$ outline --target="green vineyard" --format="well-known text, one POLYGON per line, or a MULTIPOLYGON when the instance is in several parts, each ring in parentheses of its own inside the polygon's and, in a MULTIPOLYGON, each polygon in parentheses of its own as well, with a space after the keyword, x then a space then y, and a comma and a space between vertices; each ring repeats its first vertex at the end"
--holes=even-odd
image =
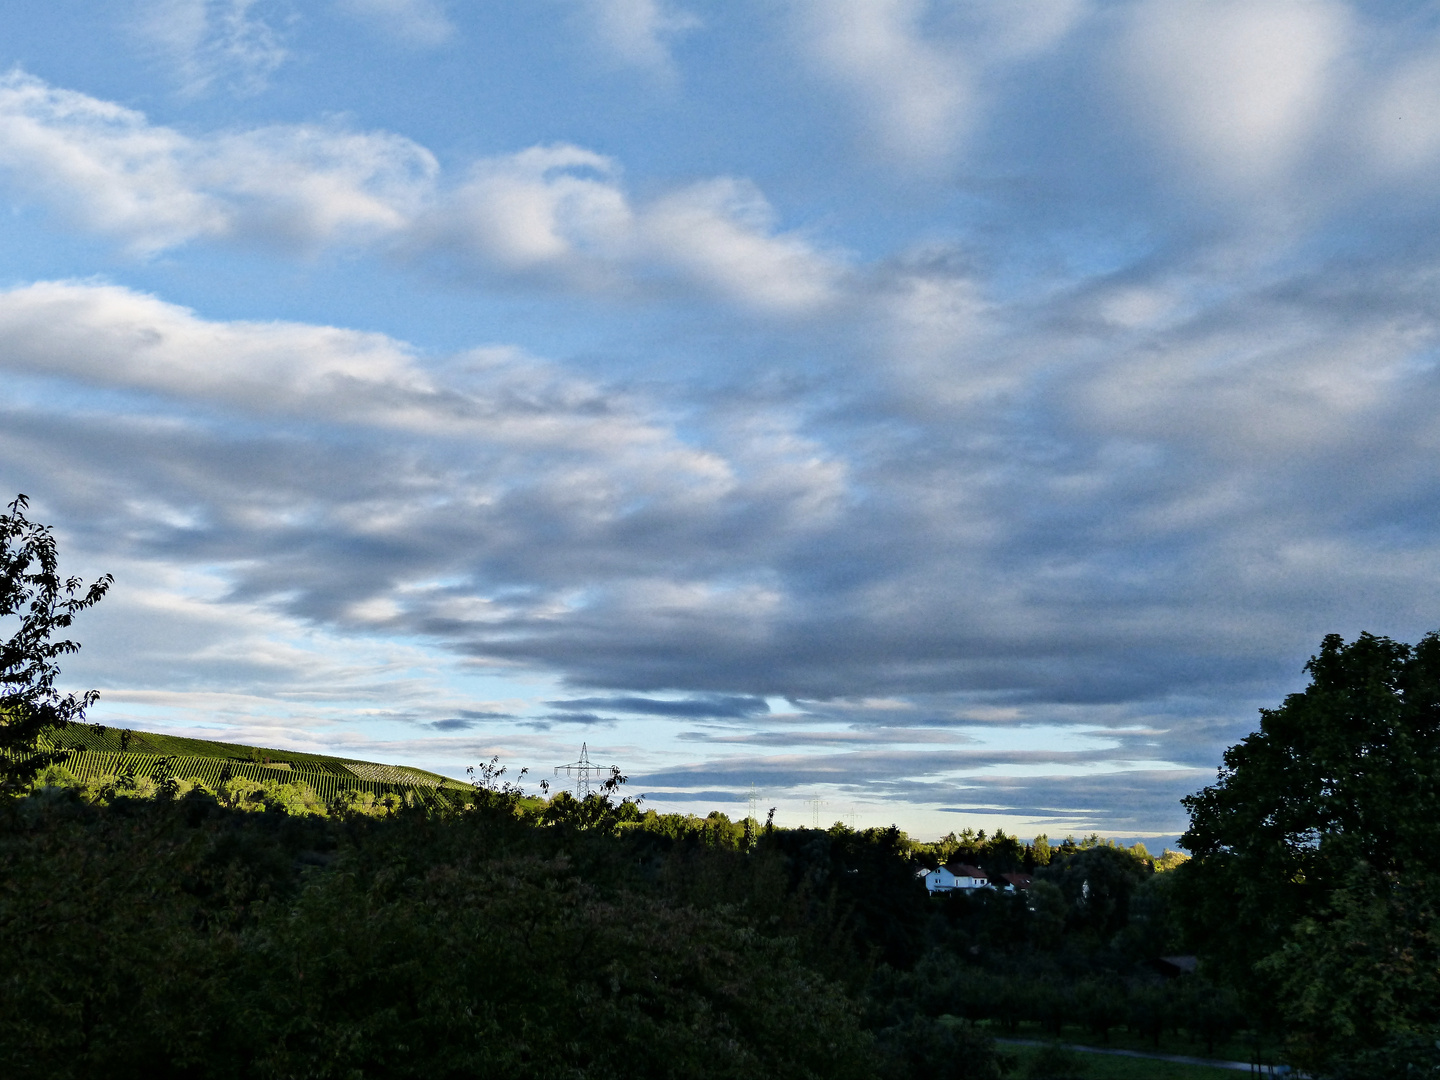
POLYGON ((413 768, 345 759, 332 756, 73 723, 41 740, 44 748, 69 751, 63 767, 82 782, 109 776, 149 777, 165 770, 179 780, 198 780, 215 789, 228 778, 242 777, 252 781, 307 785, 322 800, 332 800, 344 791, 352 790, 376 795, 413 793, 427 800, 444 789, 469 790, 466 784, 441 775, 413 768))

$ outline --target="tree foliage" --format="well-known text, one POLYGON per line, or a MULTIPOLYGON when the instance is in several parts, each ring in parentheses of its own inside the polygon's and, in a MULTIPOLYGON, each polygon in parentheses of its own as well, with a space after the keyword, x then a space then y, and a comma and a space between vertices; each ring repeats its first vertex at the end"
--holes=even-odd
MULTIPOLYGON (((1195 974, 1165 982, 1149 962, 1169 940, 1169 873, 1154 873, 1144 851, 1092 838, 1055 844, 1029 891, 927 897, 916 861, 926 850, 897 829, 751 829, 723 815, 660 814, 606 793, 527 796, 493 760, 476 768, 473 787, 429 800, 316 807, 233 777, 212 791, 178 774, 168 799, 154 775, 79 781, 53 766, 35 796, 0 806, 0 1071, 58 1078, 100 1070, 200 1077, 428 1074, 731 1076, 997 1077, 999 1062, 982 1023, 1010 1030, 1027 1019, 1055 1034, 1076 1023, 1103 1040, 1120 1024, 1154 1039, 1183 1029, 1191 1047, 1222 1048, 1245 1022, 1231 995, 1195 974)), ((970 855, 1008 867, 1018 855, 1011 837, 973 838, 970 855)))
POLYGON ((83 719, 85 709, 95 701, 97 693, 61 694, 55 686, 59 656, 77 651, 80 646, 70 639, 54 639, 55 634, 68 629, 77 613, 98 603, 114 580, 108 574, 87 586, 78 578, 60 578, 55 540, 49 528, 27 520, 28 499, 22 493, 0 515, 0 790, 12 791, 29 782, 42 768, 65 759, 64 751, 38 748, 37 739, 44 730, 83 719))
POLYGON ((1312 683, 1274 710, 1262 710, 1261 729, 1227 750, 1217 783, 1184 800, 1193 822, 1181 842, 1196 856, 1177 871, 1177 898, 1212 969, 1247 994, 1256 1008, 1274 1007, 1293 1038, 1299 1062, 1318 1071, 1340 1071, 1351 1056, 1424 1033, 1438 1034, 1434 899, 1440 861, 1440 636, 1431 633, 1414 646, 1363 633, 1352 643, 1330 634, 1306 667, 1312 683))
MULTIPOLYGON (((488 799, 473 799, 442 815, 405 807, 386 819, 236 813, 197 790, 171 801, 118 798, 106 806, 87 803, 72 790, 53 789, 0 805, 0 1071, 12 1077, 119 1075, 211 1077, 498 1076, 517 1077, 856 1078, 874 1076, 885 1062, 846 987, 817 969, 816 950, 786 919, 826 921, 826 905, 787 907, 788 880, 736 851, 634 830, 603 831, 589 820, 544 824, 488 799), (678 887, 698 853, 729 869, 735 888, 698 898, 678 887), (762 911, 787 913, 773 922, 762 911)), ((855 955, 841 913, 822 936, 830 949, 855 955)))

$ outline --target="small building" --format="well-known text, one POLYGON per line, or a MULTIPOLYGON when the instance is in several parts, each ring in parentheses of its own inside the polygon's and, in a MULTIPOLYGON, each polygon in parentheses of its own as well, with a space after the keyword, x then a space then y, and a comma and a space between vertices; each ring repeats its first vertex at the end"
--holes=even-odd
POLYGON ((1028 890, 1032 882, 1032 876, 1024 873, 1006 873, 999 876, 1004 883, 1003 889, 1008 892, 1019 892, 1028 890))
POLYGON ((924 880, 927 890, 932 894, 994 888, 984 870, 964 863, 959 863, 940 867, 924 874, 924 880))

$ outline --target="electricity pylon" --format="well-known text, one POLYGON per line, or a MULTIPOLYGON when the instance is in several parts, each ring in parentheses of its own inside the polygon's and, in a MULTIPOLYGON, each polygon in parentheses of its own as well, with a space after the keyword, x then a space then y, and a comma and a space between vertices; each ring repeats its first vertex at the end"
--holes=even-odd
POLYGON ((818 796, 808 801, 812 811, 812 827, 818 829, 820 826, 820 811, 825 804, 818 796))
POLYGON ((597 765, 590 762, 588 754, 588 743, 583 743, 579 761, 555 767, 555 775, 560 775, 562 771, 569 777, 574 778, 576 795, 582 799, 592 793, 592 780, 612 774, 614 767, 597 765))

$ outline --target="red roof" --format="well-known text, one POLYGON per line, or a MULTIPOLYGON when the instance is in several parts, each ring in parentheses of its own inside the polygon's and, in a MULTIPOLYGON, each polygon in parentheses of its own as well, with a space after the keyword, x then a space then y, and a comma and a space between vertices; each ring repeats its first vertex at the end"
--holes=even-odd
POLYGON ((953 864, 946 867, 955 877, 968 877, 983 880, 988 878, 987 872, 977 867, 967 864, 953 864))
POLYGON ((1024 890, 1030 887, 1032 880, 1032 875, 1021 873, 1007 873, 1000 875, 1002 879, 1019 890, 1024 890))

